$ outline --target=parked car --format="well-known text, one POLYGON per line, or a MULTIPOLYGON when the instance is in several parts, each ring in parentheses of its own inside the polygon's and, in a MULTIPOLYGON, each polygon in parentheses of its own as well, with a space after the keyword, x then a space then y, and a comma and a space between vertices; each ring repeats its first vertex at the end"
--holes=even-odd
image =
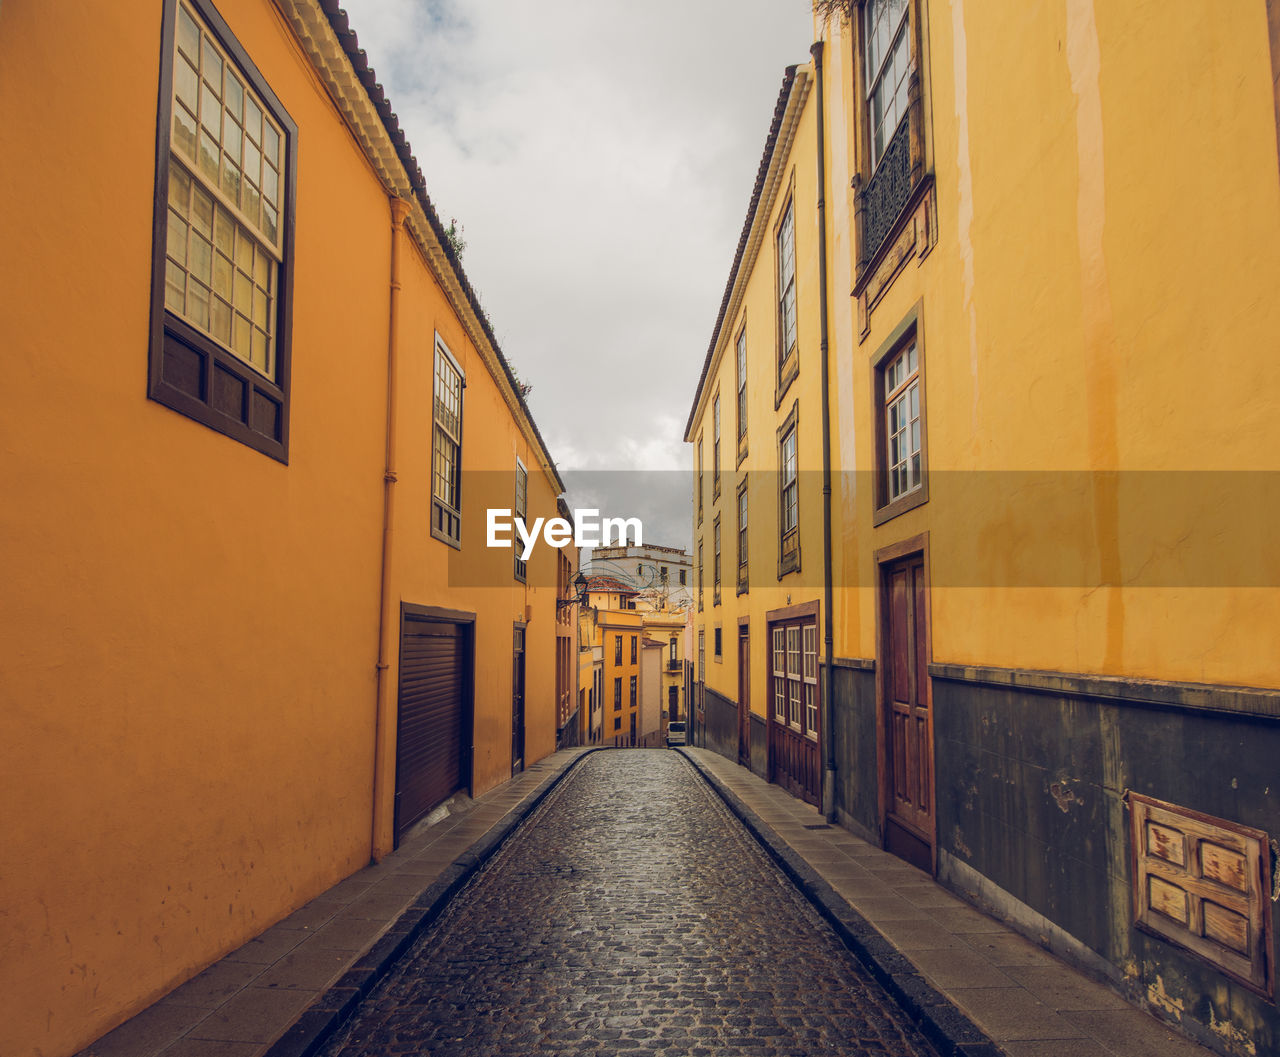
POLYGON ((668 748, 674 745, 684 745, 687 743, 686 732, 686 724, 682 721, 671 721, 668 726, 666 740, 668 748))

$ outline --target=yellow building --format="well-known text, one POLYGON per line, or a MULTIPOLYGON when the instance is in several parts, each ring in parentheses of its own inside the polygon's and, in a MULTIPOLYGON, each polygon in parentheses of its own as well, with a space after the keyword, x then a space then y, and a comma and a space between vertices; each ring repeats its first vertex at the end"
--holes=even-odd
POLYGON ((588 576, 585 590, 588 604, 593 613, 594 644, 600 657, 600 740, 607 745, 634 747, 637 743, 640 712, 641 640, 643 636, 643 620, 635 605, 635 589, 611 576, 588 576))
POLYGON ((541 547, 525 566, 485 544, 485 507, 524 504, 531 516, 554 517, 561 482, 429 200, 412 154, 341 12, 312 0, 169 0, 159 7, 8 0, 0 6, 0 126, 8 162, 0 167, 0 237, 6 263, 1 303, 0 582, 4 583, 0 790, 6 828, 0 860, 0 1052, 59 1056, 74 1052, 391 847, 409 826, 455 792, 484 793, 556 747, 557 552, 541 547))
POLYGON ((694 448, 700 700, 694 734, 998 912, 1224 1053, 1277 1050, 1270 844, 1280 836, 1273 763, 1280 755, 1279 565, 1270 538, 1280 504, 1280 363, 1274 354, 1280 321, 1280 12, 1273 2, 1157 9, 1069 0, 1035 6, 1018 19, 964 0, 860 0, 824 5, 812 61, 787 73, 686 432, 694 448))

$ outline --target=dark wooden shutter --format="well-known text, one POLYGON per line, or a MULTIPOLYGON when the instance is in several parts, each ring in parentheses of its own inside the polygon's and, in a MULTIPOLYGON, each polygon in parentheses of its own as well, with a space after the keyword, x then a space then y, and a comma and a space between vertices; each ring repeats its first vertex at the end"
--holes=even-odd
POLYGON ((397 794, 396 825, 397 837, 453 793, 467 786, 465 729, 466 659, 466 626, 458 624, 427 620, 405 619, 402 631, 397 738, 397 794))

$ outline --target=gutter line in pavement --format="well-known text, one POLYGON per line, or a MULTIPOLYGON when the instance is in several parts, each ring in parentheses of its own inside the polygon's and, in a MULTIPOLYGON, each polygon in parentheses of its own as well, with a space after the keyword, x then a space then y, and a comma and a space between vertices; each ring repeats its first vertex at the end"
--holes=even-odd
POLYGON ((561 781, 589 756, 606 747, 587 748, 561 770, 548 777, 439 874, 383 934, 299 1019, 264 1052, 263 1057, 313 1057, 346 1022, 362 1001, 435 920, 440 916, 451 900, 561 781))
POLYGON ((752 810, 716 776, 683 748, 676 749, 714 790, 729 809, 834 930, 839 938, 886 990, 917 1021, 926 1037, 946 1057, 1001 1057, 1004 1051, 952 1002, 925 979, 906 958, 824 880, 811 865, 798 855, 752 810))

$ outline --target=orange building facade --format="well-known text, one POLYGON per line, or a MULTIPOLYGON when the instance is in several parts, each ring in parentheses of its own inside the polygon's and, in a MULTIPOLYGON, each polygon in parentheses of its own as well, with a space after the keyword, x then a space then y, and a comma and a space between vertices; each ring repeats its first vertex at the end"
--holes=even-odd
POLYGON ((0 632, 0 800, 5 806, 0 872, 0 1052, 70 1055, 393 846, 401 834, 458 791, 478 796, 556 748, 558 715, 577 688, 556 684, 558 552, 541 546, 526 563, 485 544, 485 508, 524 505, 530 517, 555 517, 562 483, 428 198, 419 168, 337 5, 303 0, 168 0, 162 5, 88 7, 63 1, 7 0, 0 9, 0 239, 7 263, 0 301, 0 490, 0 632))

